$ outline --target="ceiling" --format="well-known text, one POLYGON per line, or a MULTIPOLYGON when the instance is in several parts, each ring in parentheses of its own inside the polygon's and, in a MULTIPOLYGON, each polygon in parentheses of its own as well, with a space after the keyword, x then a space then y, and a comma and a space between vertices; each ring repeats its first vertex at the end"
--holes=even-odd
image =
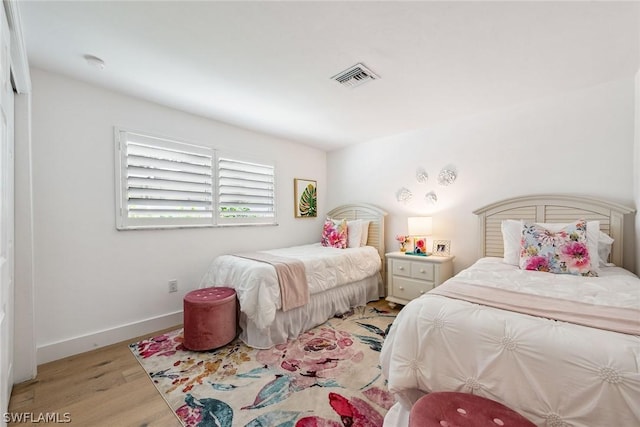
POLYGON ((19 5, 30 66, 48 70, 185 111, 329 150, 361 142, 424 128, 440 122, 616 80, 632 78, 640 67, 640 2, 528 2, 272 1, 199 1, 21 1, 19 5), (330 79, 334 75, 361 61, 381 78, 355 88, 347 88, 330 79), (106 68, 91 67, 83 57, 88 54, 103 58, 106 68))

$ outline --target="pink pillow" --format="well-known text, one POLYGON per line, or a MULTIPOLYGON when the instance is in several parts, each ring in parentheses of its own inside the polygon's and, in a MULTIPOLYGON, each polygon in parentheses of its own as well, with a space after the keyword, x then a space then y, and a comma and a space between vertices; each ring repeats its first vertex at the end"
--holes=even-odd
POLYGON ((519 265, 521 269, 542 271, 560 274, 570 274, 586 276, 597 276, 597 272, 591 269, 591 258, 587 244, 586 229, 586 221, 580 219, 577 223, 568 225, 557 232, 553 232, 537 224, 524 224, 522 232, 520 259, 519 265))
POLYGON ((326 218, 323 228, 323 231, 321 241, 322 246, 339 248, 343 249, 347 247, 347 219, 339 220, 333 220, 330 218, 326 218))

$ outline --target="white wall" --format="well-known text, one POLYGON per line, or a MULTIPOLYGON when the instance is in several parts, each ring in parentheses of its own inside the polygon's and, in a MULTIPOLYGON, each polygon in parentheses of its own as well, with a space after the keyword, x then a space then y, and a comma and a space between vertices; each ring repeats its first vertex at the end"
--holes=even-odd
POLYGON ((33 175, 36 318, 38 364, 145 333, 181 322, 182 298, 187 291, 196 288, 211 259, 221 253, 307 243, 318 240, 321 230, 322 214, 316 219, 295 219, 293 212, 293 178, 298 177, 318 180, 320 214, 326 210, 326 152, 296 143, 248 131, 129 97, 41 70, 32 69, 33 100, 33 175), (275 160, 279 226, 129 231, 117 231, 115 227, 113 125, 135 129, 275 160), (178 279, 180 291, 169 295, 167 282, 171 279, 178 279))
MULTIPOLYGON (((497 111, 493 111, 397 136, 362 144, 330 153, 328 157, 329 204, 338 204, 356 199, 377 205, 389 212, 386 243, 388 250, 398 250, 393 235, 407 232, 406 217, 416 215, 433 215, 434 239, 451 240, 451 252, 456 256, 455 271, 465 268, 477 259, 479 242, 476 218, 471 211, 505 198, 538 193, 567 193, 599 197, 633 207, 634 81, 625 79, 577 92, 568 93, 497 111), (452 164, 458 169, 458 179, 452 186, 437 185, 437 174, 444 166, 452 164), (415 194, 411 203, 404 205, 396 201, 395 192, 404 185, 415 194), (424 167, 430 175, 427 184, 417 184, 415 177, 416 167, 424 167), (424 202, 424 195, 432 189, 438 194, 438 203, 432 208, 424 202)), ((635 255, 630 250, 630 262, 634 264, 635 255)))

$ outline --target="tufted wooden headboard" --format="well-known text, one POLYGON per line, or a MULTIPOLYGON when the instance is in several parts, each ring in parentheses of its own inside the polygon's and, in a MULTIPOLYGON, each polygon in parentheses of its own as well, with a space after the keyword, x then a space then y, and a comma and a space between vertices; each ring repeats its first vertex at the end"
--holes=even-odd
POLYGON ((480 234, 481 256, 503 257, 503 243, 501 229, 501 220, 510 219, 523 220, 531 222, 562 223, 570 222, 578 219, 595 220, 600 221, 600 230, 615 239, 609 260, 619 266, 623 266, 624 215, 635 213, 635 209, 607 201, 587 197, 564 195, 549 195, 541 194, 508 199, 497 202, 476 210, 472 213, 478 215, 480 222, 480 234))

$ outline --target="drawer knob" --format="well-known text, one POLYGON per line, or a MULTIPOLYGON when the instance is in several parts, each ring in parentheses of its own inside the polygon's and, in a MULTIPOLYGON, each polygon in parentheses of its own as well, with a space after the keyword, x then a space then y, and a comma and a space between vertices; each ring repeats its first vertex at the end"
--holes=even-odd
POLYGON ((425 293, 424 289, 423 291, 420 291, 420 293, 421 295, 425 293))
POLYGON ((420 269, 420 273, 425 273, 425 270, 424 269, 420 269))
POLYGON ((399 288, 400 290, 404 290, 404 287, 400 286, 399 288))
POLYGON ((401 266, 397 268, 400 270, 404 270, 404 267, 401 266))

